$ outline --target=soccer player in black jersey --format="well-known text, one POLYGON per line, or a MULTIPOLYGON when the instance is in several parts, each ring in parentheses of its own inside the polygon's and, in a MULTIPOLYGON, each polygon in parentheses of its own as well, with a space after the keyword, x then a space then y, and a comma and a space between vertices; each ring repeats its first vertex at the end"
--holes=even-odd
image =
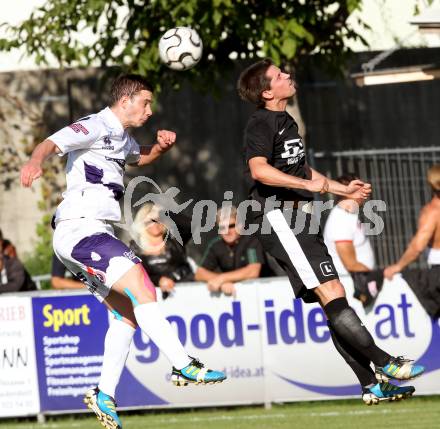
POLYGON ((357 179, 345 186, 322 175, 307 164, 304 146, 295 121, 286 111, 287 102, 296 94, 295 83, 289 74, 284 72, 269 59, 264 59, 250 66, 241 73, 238 83, 238 91, 241 98, 258 106, 246 125, 244 146, 247 179, 250 183, 250 195, 254 202, 252 209, 254 223, 259 224, 258 235, 265 250, 277 260, 288 276, 296 298, 301 298, 306 302, 319 302, 327 316, 328 324, 335 347, 355 373, 362 387, 362 398, 368 405, 384 400, 393 400, 411 396, 415 389, 411 386, 400 387, 388 383, 389 379, 406 380, 419 376, 425 368, 401 357, 392 357, 376 345, 373 338, 354 311, 348 304, 344 290, 323 240, 321 231, 313 214, 313 193, 329 193, 367 200, 371 192, 371 186, 357 179), (372 361, 375 365, 376 373, 370 366, 372 361))

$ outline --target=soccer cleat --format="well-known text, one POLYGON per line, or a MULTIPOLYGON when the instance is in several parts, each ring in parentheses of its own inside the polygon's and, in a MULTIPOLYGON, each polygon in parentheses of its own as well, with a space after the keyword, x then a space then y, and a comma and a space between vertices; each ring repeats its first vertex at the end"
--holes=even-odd
POLYGON ((370 388, 364 388, 363 390, 362 399, 366 405, 377 405, 381 401, 394 401, 408 398, 412 396, 416 389, 412 386, 397 386, 390 383, 378 383, 370 388))
POLYGON ((116 404, 114 399, 101 391, 97 388, 91 389, 87 392, 84 398, 84 402, 88 408, 94 411, 98 419, 104 428, 109 429, 122 429, 122 424, 116 412, 116 404))
POLYGON ((190 383, 196 384, 211 384, 220 383, 226 379, 226 375, 220 371, 215 371, 205 368, 203 364, 197 359, 191 357, 191 361, 189 365, 179 370, 173 367, 171 376, 171 380, 174 385, 179 386, 186 386, 190 383))
POLYGON ((410 380, 422 375, 425 370, 424 366, 414 364, 412 360, 405 359, 401 356, 395 358, 391 358, 389 362, 385 366, 381 367, 376 367, 376 377, 379 382, 387 382, 391 379, 400 380, 410 380))

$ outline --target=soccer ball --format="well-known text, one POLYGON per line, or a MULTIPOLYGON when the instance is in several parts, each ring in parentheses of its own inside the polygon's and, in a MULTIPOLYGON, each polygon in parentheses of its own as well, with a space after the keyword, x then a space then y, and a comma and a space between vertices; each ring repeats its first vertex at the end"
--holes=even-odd
POLYGON ((201 58, 202 54, 203 46, 201 38, 195 30, 188 27, 177 27, 169 30, 162 36, 159 42, 159 54, 162 61, 164 63, 170 68, 174 70, 187 70, 195 66, 201 58))

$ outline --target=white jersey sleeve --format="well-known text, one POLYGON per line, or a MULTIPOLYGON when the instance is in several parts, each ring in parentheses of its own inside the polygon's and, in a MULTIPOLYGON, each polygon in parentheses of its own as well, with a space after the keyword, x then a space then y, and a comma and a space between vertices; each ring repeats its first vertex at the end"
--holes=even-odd
POLYGON ((61 152, 59 155, 62 156, 74 150, 90 148, 95 141, 99 138, 100 132, 100 128, 95 125, 93 119, 85 118, 65 127, 48 137, 47 139, 54 142, 61 152))
POLYGON ((358 218, 356 214, 349 213, 337 207, 332 210, 325 227, 326 238, 334 242, 349 241, 353 241, 355 237, 356 230, 358 218))
POLYGON ((126 160, 128 164, 136 164, 139 160, 141 155, 140 151, 140 147, 137 141, 131 136, 129 136, 129 140, 130 148, 127 155, 126 160))
POLYGON ((357 260, 371 269, 374 269, 375 263, 374 253, 370 242, 364 231, 363 227, 358 218, 358 214, 354 213, 349 213, 336 205, 331 211, 324 229, 324 240, 333 259, 337 271, 341 275, 348 273, 340 258, 336 247, 337 243, 346 242, 352 242, 354 247, 357 260))

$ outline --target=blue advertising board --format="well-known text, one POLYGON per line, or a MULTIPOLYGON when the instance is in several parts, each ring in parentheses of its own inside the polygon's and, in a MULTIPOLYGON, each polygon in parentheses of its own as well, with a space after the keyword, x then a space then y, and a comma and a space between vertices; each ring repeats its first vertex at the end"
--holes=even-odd
POLYGON ((90 295, 75 295, 71 296, 37 297, 32 300, 34 320, 34 329, 41 411, 72 410, 85 408, 82 402, 84 392, 91 387, 95 387, 98 383, 101 370, 105 334, 108 327, 108 317, 106 308, 90 295))

